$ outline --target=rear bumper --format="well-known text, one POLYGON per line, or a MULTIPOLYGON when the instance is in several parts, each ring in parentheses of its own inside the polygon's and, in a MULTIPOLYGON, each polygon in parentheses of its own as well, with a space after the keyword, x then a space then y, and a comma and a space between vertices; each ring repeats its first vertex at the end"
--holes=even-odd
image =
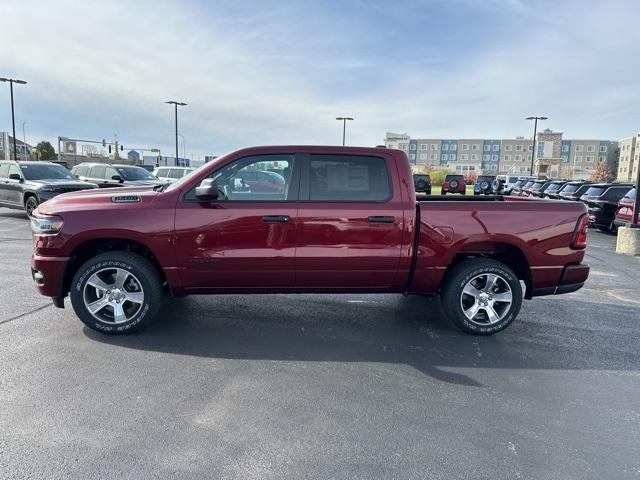
POLYGON ((33 254, 31 261, 31 269, 32 277, 38 290, 42 295, 57 298, 64 296, 63 289, 63 281, 65 268, 69 260, 69 257, 58 257, 44 256, 33 254))
POLYGON ((532 296, 538 296, 553 295, 573 292, 582 288, 588 277, 590 269, 589 265, 581 264, 566 265, 557 286, 533 289, 532 296))

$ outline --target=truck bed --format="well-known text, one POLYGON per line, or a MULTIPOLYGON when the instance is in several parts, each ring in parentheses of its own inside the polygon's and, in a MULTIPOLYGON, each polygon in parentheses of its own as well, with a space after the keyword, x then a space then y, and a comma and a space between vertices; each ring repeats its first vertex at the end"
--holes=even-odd
POLYGON ((523 198, 496 195, 471 197, 459 196, 435 196, 416 200, 418 232, 416 243, 417 255, 412 285, 413 292, 431 292, 437 291, 449 266, 456 263, 461 257, 488 256, 503 258, 507 264, 530 266, 519 273, 527 285, 527 297, 546 294, 558 286, 567 264, 578 264, 583 260, 584 250, 571 249, 577 220, 587 213, 585 204, 573 202, 523 198))

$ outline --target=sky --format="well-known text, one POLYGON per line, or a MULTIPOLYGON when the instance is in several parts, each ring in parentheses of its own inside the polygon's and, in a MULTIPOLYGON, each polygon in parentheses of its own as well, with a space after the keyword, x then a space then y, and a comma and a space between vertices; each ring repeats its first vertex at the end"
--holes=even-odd
MULTIPOLYGON (((175 99, 189 104, 179 110, 179 126, 188 156, 217 155, 243 146, 273 144, 341 144, 342 126, 334 117, 343 115, 356 118, 347 125, 347 144, 370 146, 382 143, 387 130, 422 138, 505 138, 532 135, 532 125, 523 118, 532 114, 549 116, 543 127, 565 132, 566 138, 620 139, 640 132, 640 9, 637 1, 405 0, 310 0, 124 1, 2 0, 0 7, 0 77, 24 78, 29 84, 15 86, 16 130, 20 139, 24 121, 27 143, 49 140, 57 147, 57 136, 97 140, 117 138, 125 148, 160 148, 165 155, 175 151, 173 107, 163 102, 175 99)), ((11 116, 8 84, 0 84, 0 131, 11 131, 11 116)))

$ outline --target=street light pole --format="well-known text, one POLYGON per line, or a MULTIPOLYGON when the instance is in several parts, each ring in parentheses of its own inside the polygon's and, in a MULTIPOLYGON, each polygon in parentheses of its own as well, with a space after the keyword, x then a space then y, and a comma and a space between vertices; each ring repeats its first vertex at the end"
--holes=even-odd
POLYGON ((11 106, 12 120, 13 136, 13 140, 14 160, 18 160, 16 139, 15 124, 14 102, 13 89, 13 83, 20 84, 26 84, 27 82, 22 80, 7 78, 0 78, 0 82, 9 82, 10 84, 11 106))
POLYGON ((342 145, 345 146, 346 132, 346 122, 354 120, 354 118, 348 117, 336 117, 336 120, 344 122, 343 123, 343 124, 342 145))
POLYGON ((533 175, 534 163, 537 143, 536 139, 537 131, 537 124, 538 120, 546 120, 549 118, 544 116, 531 116, 526 118, 526 120, 534 120, 534 130, 533 137, 532 152, 532 156, 530 170, 530 175, 534 176, 533 175))
POLYGON ((176 154, 175 159, 175 166, 178 166, 179 151, 178 150, 178 115, 177 111, 179 106, 185 106, 188 104, 186 103, 172 100, 164 102, 167 104, 173 104, 175 109, 175 150, 176 154))

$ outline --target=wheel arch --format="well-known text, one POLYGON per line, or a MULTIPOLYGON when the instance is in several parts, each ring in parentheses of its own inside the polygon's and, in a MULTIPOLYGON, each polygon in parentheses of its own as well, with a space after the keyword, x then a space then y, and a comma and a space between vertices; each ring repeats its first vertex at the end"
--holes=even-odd
POLYGON ((524 298, 528 299, 532 299, 532 276, 529 262, 523 250, 513 243, 488 241, 490 242, 471 242, 464 245, 457 251, 449 265, 444 276, 443 283, 445 282, 448 275, 455 266, 468 259, 475 258, 487 258, 499 261, 513 270, 520 280, 524 282, 526 288, 524 298))
POLYGON ((82 264, 96 255, 110 251, 125 251, 138 254, 151 262, 159 274, 163 284, 167 282, 167 277, 162 267, 153 251, 146 245, 140 241, 127 238, 116 238, 103 238, 86 240, 75 247, 70 255, 70 259, 64 270, 62 291, 65 295, 69 292, 73 277, 82 264))

